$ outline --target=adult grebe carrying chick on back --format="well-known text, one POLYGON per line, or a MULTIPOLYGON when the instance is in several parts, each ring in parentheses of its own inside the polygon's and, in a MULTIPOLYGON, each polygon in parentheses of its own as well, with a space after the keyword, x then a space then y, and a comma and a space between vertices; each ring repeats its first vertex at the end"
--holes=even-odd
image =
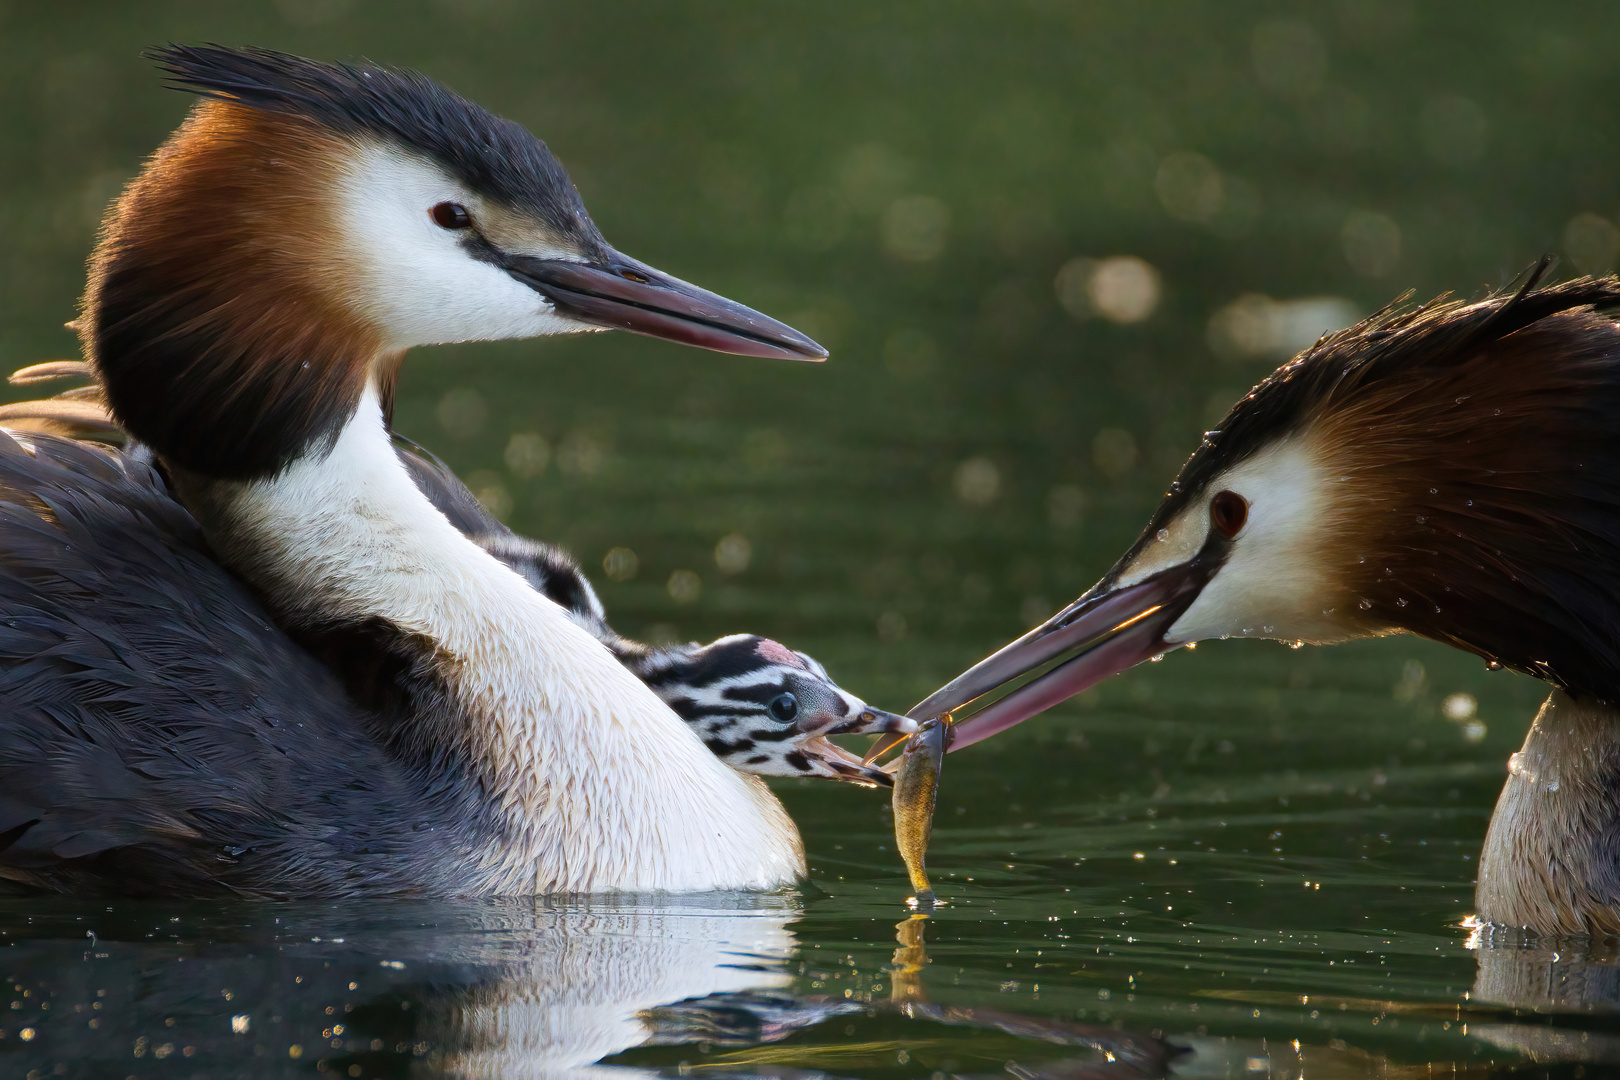
POLYGON ((390 442, 388 422, 402 355, 415 344, 524 337, 615 327, 740 355, 819 360, 825 351, 789 327, 618 254, 597 232, 562 168, 538 139, 417 75, 382 68, 331 66, 255 49, 168 48, 157 55, 177 84, 204 97, 109 212, 77 326, 116 420, 156 456, 169 483, 140 459, 45 435, 0 435, 0 878, 36 888, 292 896, 388 891, 440 894, 777 887, 805 870, 798 832, 764 784, 729 767, 561 608, 452 526, 416 486, 390 442), (315 653, 359 659, 343 670, 321 664, 315 653))

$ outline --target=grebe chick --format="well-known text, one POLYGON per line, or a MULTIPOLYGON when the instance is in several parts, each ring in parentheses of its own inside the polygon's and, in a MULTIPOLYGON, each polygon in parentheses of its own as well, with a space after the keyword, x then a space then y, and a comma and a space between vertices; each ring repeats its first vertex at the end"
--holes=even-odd
POLYGON ((1604 312, 1620 308, 1620 278, 1582 279, 1537 289, 1544 262, 1519 290, 1478 301, 1389 308, 1323 339, 1256 386, 1197 447, 1137 541, 1093 588, 1050 620, 959 676, 912 712, 917 717, 957 709, 1068 653, 1076 655, 957 723, 957 749, 1004 729, 1136 663, 1206 638, 1263 637, 1312 644, 1409 631, 1548 682, 1553 690, 1511 766, 1481 857, 1476 901, 1481 919, 1551 933, 1620 933, 1620 438, 1620 326, 1604 312))
POLYGON ((39 888, 157 893, 304 896, 399 892, 473 894, 774 888, 804 873, 799 834, 764 784, 719 762, 677 716, 558 607, 453 527, 414 486, 387 429, 402 356, 411 346, 472 339, 520 338, 614 327, 743 355, 815 359, 825 351, 785 325, 619 255, 603 240, 558 162, 538 139, 417 75, 373 66, 332 66, 265 51, 173 47, 158 55, 176 83, 203 98, 108 212, 76 326, 117 422, 150 451, 171 483, 136 458, 39 433, 0 436, 0 878, 39 888), (320 663, 311 651, 362 661, 343 670, 320 663))
MULTIPOLYGON (((893 777, 827 740, 834 735, 910 733, 918 726, 912 719, 874 708, 840 688, 814 658, 758 635, 734 634, 709 643, 649 645, 621 636, 609 625, 603 605, 577 561, 563 548, 519 535, 493 516, 441 460, 410 440, 396 435, 396 451, 419 487, 452 524, 561 607, 696 731, 711 751, 732 767, 762 776, 829 778, 867 786, 892 787, 893 777)), ((109 416, 88 364, 63 360, 34 365, 11 375, 13 385, 29 385, 63 377, 90 381, 54 396, 0 406, 0 422, 19 428, 109 444, 135 455, 142 453, 109 416)))

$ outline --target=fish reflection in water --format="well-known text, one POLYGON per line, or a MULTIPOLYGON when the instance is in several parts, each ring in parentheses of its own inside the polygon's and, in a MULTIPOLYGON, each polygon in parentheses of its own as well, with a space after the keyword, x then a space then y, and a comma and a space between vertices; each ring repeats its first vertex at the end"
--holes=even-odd
POLYGON ((1018 1080, 1063 1080, 1148 1078, 1166 1076, 1170 1063, 1183 1055, 1186 1049, 1148 1035, 1106 1025, 1088 1024, 968 1006, 942 1006, 929 1002, 921 978, 928 964, 925 934, 931 916, 920 912, 896 924, 896 940, 899 946, 893 955, 890 1004, 908 1018, 952 1026, 996 1031, 1046 1047, 1063 1046, 1088 1048, 1099 1056, 1039 1060, 1046 1055, 1032 1055, 1033 1062, 1008 1061, 1004 1072, 1018 1080))
MULTIPOLYGON (((701 1063, 682 1061, 677 1071, 680 1076, 768 1076, 780 1080, 826 1078, 850 1072, 892 1071, 895 1053, 938 1044, 937 1026, 1003 1034, 1027 1043, 1027 1051, 993 1075, 1003 1080, 1140 1080, 1168 1075, 1169 1066, 1187 1051, 1164 1040, 1111 1025, 1086 1024, 970 1006, 940 1005, 930 1002, 923 977, 929 965, 925 935, 931 916, 919 912, 897 924, 888 998, 857 1002, 819 996, 720 994, 648 1012, 668 1024, 668 1044, 699 1040, 730 1048, 752 1040, 752 1045, 707 1056, 701 1063), (870 1035, 849 1024, 835 1025, 818 1040, 814 1028, 827 1020, 863 1018, 870 1035), (919 1021, 917 1027, 896 1039, 892 1020, 919 1021), (792 1035, 802 1036, 788 1046, 764 1046, 792 1035)), ((909 1061, 915 1075, 937 1074, 933 1065, 916 1059, 909 1061)), ((947 1067, 959 1080, 979 1080, 978 1074, 947 1067)))

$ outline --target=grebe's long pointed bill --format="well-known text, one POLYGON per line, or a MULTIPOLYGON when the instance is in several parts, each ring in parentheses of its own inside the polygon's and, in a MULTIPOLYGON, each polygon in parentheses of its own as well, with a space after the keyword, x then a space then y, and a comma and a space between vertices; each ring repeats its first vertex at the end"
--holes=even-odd
POLYGON ((1219 567, 1219 560, 1201 556, 1122 587, 1107 587, 1106 580, 1038 627, 973 666, 912 709, 908 715, 919 719, 951 713, 1055 661, 1060 662, 979 710, 956 721, 953 752, 1003 731, 1134 665, 1160 655, 1179 644, 1167 642, 1164 635, 1190 605, 1219 567))
POLYGON ((510 255, 503 261, 507 272, 548 298, 559 313, 592 325, 620 329, 725 353, 770 358, 820 361, 828 352, 808 336, 764 314, 662 272, 610 249, 605 258, 589 262, 510 255))

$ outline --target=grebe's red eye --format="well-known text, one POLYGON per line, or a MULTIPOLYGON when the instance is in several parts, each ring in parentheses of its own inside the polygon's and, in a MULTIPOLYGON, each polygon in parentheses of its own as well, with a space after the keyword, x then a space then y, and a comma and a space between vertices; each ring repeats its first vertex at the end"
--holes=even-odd
POLYGON ((464 206, 450 202, 444 202, 435 205, 430 212, 433 219, 440 227, 447 229, 463 229, 470 228, 472 224, 470 215, 464 206))
POLYGON ((1223 490, 1216 494, 1210 504, 1210 515, 1212 527, 1227 538, 1234 538, 1243 528, 1248 518, 1248 502, 1241 496, 1231 490, 1223 490))

